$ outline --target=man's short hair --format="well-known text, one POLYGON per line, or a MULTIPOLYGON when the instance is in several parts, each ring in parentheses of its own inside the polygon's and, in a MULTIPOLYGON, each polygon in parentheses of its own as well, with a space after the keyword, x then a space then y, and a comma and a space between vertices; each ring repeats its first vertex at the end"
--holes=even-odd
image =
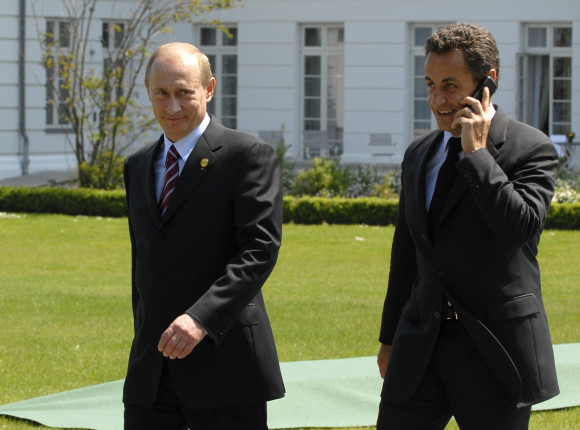
POLYGON ((202 85, 205 87, 209 86, 212 76, 211 65, 207 56, 203 52, 193 45, 183 42, 170 42, 172 43, 167 43, 160 46, 156 49, 150 58, 146 67, 145 76, 145 81, 148 85, 149 82, 152 65, 159 56, 165 52, 176 50, 180 50, 185 53, 191 54, 196 56, 200 70, 200 77, 202 85))
POLYGON ((476 82, 480 82, 492 68, 497 72, 496 83, 499 78, 499 69, 500 63, 499 54, 495 40, 489 31, 481 27, 470 24, 452 24, 441 29, 428 38, 425 45, 425 52, 426 56, 432 52, 435 54, 444 54, 451 51, 458 50, 463 51, 467 67, 472 74, 476 82))

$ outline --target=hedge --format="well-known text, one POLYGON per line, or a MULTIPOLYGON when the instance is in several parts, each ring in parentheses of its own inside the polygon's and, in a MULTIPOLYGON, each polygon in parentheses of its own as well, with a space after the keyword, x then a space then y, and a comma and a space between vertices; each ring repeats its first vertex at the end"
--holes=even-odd
MULTIPOLYGON (((79 188, 50 188, 0 187, 0 212, 43 213, 53 213, 75 215, 122 217, 127 215, 126 203, 124 190, 109 191, 79 188)), ((395 224, 398 200, 394 199, 368 198, 336 198, 304 197, 298 198, 286 196, 284 200, 283 218, 285 223, 308 224, 353 224, 386 225, 395 224)), ((580 203, 553 203, 545 225, 545 229, 580 230, 580 203)))

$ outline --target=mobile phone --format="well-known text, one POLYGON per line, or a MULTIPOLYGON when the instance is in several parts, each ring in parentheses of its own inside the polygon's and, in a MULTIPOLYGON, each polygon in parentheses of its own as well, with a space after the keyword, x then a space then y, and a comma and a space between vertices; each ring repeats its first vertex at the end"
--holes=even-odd
MULTIPOLYGON (((481 80, 471 97, 475 98, 481 102, 482 101, 483 89, 488 86, 489 90, 490 96, 497 90, 497 84, 491 77, 487 76, 481 80)), ((465 105, 470 108, 472 106, 465 105)))

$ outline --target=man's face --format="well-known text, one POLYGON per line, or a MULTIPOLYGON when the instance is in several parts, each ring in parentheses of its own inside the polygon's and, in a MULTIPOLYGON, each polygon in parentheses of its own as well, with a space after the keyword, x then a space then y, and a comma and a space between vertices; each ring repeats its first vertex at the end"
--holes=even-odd
POLYGON ((207 104, 212 98, 216 82, 213 78, 207 87, 203 86, 200 79, 200 70, 196 56, 176 49, 160 55, 155 61, 152 66, 149 80, 146 84, 149 98, 152 104, 154 115, 170 140, 176 142, 189 134, 202 122, 207 110, 207 104))
POLYGON ((428 89, 428 98, 431 109, 437 121, 438 127, 442 130, 450 132, 455 135, 461 134, 461 128, 450 129, 455 118, 457 111, 465 107, 460 101, 473 93, 476 87, 476 83, 471 73, 467 68, 463 52, 464 51, 458 50, 442 54, 429 53, 425 62, 425 79, 428 89))

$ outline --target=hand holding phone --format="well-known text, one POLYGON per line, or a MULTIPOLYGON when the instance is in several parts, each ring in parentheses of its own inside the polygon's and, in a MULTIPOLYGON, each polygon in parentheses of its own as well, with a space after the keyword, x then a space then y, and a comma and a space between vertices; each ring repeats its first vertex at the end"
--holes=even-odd
MULTIPOLYGON (((487 76, 482 80, 481 80, 471 97, 476 99, 482 102, 483 90, 487 86, 489 89, 490 97, 497 89, 497 84, 491 77, 487 76)), ((470 105, 466 104, 467 107, 472 108, 470 105)))

